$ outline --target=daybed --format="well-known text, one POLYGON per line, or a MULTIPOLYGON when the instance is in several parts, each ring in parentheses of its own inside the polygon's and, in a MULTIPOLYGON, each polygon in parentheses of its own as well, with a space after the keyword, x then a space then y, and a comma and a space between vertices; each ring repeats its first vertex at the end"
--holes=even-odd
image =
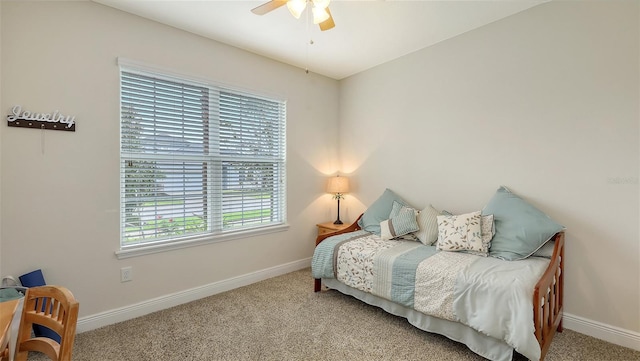
POLYGON ((564 247, 564 228, 503 186, 481 212, 473 212, 473 216, 439 212, 430 206, 418 212, 389 189, 349 227, 340 231, 318 236, 312 263, 312 274, 315 279, 314 292, 321 291, 321 282, 328 287, 407 319, 414 326, 425 331, 441 334, 464 344, 475 353, 491 360, 512 360, 514 350, 531 360, 543 360, 556 331, 562 332, 564 247), (477 223, 483 223, 482 232, 478 232, 477 223), (412 225, 414 217, 418 226, 412 225))

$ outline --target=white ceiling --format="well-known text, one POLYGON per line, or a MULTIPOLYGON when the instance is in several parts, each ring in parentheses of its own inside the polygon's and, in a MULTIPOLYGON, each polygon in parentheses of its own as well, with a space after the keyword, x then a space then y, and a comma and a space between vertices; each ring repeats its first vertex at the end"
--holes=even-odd
POLYGON ((549 0, 478 0, 466 1, 448 0, 444 1, 416 0, 412 1, 400 0, 375 1, 357 0, 333 0, 329 6, 337 27, 322 33, 305 14, 297 21, 284 6, 262 16, 255 15, 249 10, 269 0, 259 1, 237 0, 232 1, 212 0, 199 1, 185 0, 93 0, 93 1, 150 19, 295 66, 336 79, 341 79, 431 45, 540 4, 549 0))

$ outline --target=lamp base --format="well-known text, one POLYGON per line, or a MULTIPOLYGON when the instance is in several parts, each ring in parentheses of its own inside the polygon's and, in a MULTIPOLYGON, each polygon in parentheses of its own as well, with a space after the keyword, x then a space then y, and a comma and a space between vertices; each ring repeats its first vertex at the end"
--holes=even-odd
POLYGON ((340 225, 344 223, 340 220, 340 198, 337 198, 337 218, 335 222, 333 223, 336 225, 340 225))

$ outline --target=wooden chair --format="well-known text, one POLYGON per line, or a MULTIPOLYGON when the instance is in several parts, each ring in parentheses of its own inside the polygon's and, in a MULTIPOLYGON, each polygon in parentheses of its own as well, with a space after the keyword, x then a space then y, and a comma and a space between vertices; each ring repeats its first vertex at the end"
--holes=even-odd
MULTIPOLYGON (((31 287, 26 292, 17 342, 15 361, 26 361, 29 351, 35 351, 43 353, 54 361, 70 361, 75 337, 79 307, 79 303, 68 289, 58 286, 47 285, 45 286, 31 287), (60 343, 48 337, 32 337, 32 329, 34 324, 41 325, 53 330, 60 336, 60 343)), ((3 356, 2 361, 6 360, 3 356)))

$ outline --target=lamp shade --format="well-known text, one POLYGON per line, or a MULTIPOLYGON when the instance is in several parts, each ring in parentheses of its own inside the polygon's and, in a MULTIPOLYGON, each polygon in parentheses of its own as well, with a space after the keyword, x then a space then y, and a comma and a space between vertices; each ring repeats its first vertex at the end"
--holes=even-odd
POLYGON ((306 6, 306 0, 291 0, 287 1, 287 6, 291 14, 297 19, 299 19, 303 11, 305 10, 306 6))
POLYGON ((330 16, 326 9, 327 8, 320 8, 315 6, 312 8, 313 18, 313 22, 314 24, 318 24, 323 22, 327 20, 330 16))
POLYGON ((319 8, 324 9, 328 7, 330 2, 330 0, 312 0, 313 6, 319 8))
POLYGON ((349 192, 349 179, 345 177, 335 176, 337 177, 333 177, 329 178, 327 185, 327 192, 330 193, 345 193, 349 192))

